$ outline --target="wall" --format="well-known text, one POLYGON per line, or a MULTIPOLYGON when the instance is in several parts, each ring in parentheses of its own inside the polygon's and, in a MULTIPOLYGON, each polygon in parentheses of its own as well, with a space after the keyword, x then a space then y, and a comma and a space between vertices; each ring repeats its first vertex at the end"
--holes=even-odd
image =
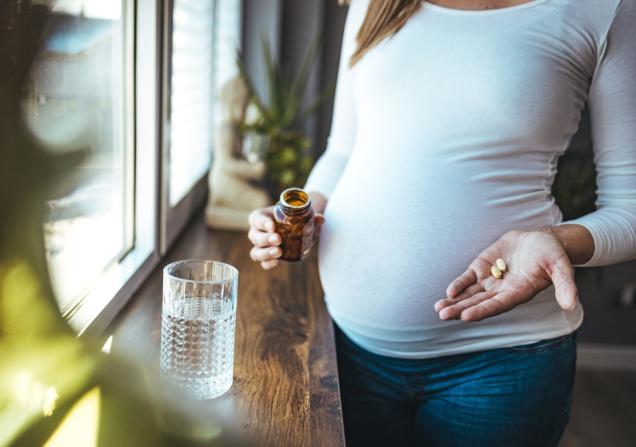
POLYGON ((282 0, 244 0, 243 9, 243 18, 244 22, 243 31, 243 56, 248 70, 253 78, 256 89, 261 96, 265 96, 265 72, 262 54, 262 43, 263 37, 269 41, 275 58, 279 59, 282 25, 282 0))

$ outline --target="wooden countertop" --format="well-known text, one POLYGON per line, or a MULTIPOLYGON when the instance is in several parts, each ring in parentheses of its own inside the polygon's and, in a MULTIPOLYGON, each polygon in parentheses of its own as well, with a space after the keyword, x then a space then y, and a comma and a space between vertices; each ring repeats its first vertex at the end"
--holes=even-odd
POLYGON ((239 268, 239 275, 234 382, 229 392, 209 403, 222 411, 236 432, 249 440, 275 446, 342 446, 344 441, 333 328, 322 299, 323 295, 317 272, 315 253, 303 262, 284 265, 267 273, 249 259, 250 244, 244 233, 208 231, 200 219, 196 219, 123 311, 114 324, 112 352, 133 350, 144 354, 145 365, 158 369, 161 314, 162 267, 172 261, 182 259, 211 259, 227 262, 239 268))

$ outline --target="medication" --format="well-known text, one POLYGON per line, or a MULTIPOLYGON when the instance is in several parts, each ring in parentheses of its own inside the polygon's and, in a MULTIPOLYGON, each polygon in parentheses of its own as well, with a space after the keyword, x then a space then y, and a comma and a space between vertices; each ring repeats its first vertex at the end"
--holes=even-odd
POLYGON ((505 262, 502 258, 498 258, 496 261, 496 265, 498 269, 502 272, 504 272, 507 270, 507 266, 505 262))
POLYGON ((494 264, 491 268, 491 272, 492 276, 498 279, 502 278, 503 272, 495 265, 494 264))
POLYGON ((282 255, 280 259, 286 261, 299 261, 305 257, 311 248, 311 237, 313 233, 313 229, 315 212, 311 206, 311 201, 308 194, 300 188, 289 188, 281 193, 279 201, 274 210, 274 218, 276 225, 276 231, 281 237, 281 243, 282 255))

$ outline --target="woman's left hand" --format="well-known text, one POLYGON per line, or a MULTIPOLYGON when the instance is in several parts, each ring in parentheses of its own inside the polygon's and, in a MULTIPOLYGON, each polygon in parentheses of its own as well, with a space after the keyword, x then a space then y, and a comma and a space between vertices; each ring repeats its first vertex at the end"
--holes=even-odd
POLYGON ((554 284, 557 303, 565 310, 573 310, 579 297, 574 279, 573 269, 563 245, 552 232, 540 231, 510 231, 485 250, 473 261, 465 272, 450 283, 446 292, 448 298, 440 300, 434 306, 442 320, 457 319, 468 321, 478 321, 507 311, 533 298, 536 294, 550 285, 554 284), (491 275, 491 268, 498 258, 502 258, 508 267, 499 280, 491 275))

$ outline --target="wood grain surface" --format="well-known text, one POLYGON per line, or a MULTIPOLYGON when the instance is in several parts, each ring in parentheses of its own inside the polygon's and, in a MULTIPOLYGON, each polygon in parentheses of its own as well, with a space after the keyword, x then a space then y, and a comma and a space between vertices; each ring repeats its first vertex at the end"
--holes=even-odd
POLYGON ((249 259, 250 244, 244 233, 208 231, 198 218, 177 242, 166 258, 154 272, 115 322, 111 330, 113 337, 112 352, 134 353, 148 368, 159 368, 159 350, 161 317, 162 277, 161 268, 169 262, 182 259, 209 259, 227 262, 239 268, 239 280, 234 381, 231 390, 223 396, 208 402, 236 432, 255 444, 281 446, 342 446, 344 442, 333 328, 322 299, 323 295, 317 272, 315 253, 303 262, 285 264, 269 272, 264 271, 249 259))

